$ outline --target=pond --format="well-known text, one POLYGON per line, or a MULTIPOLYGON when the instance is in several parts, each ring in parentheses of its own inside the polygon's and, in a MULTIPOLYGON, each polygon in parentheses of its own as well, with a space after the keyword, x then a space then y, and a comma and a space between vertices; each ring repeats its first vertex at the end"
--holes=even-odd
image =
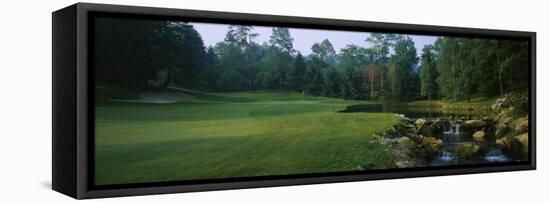
POLYGON ((434 118, 446 118, 451 119, 458 118, 467 119, 482 118, 488 114, 491 111, 487 109, 446 109, 439 107, 429 107, 407 106, 395 106, 380 104, 360 104, 356 105, 352 105, 348 106, 343 110, 339 112, 386 112, 404 115, 405 117, 414 119, 421 118, 431 119, 434 118))

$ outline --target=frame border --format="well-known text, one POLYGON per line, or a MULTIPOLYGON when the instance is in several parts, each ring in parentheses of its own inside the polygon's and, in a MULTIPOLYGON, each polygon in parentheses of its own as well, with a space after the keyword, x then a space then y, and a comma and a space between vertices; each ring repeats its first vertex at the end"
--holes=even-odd
POLYGON ((80 199, 90 198, 172 193, 234 189, 313 184, 387 179, 449 175, 528 170, 536 170, 536 73, 536 33, 515 31, 439 26, 344 20, 252 14, 163 8, 111 5, 103 4, 76 3, 76 51, 76 75, 77 80, 76 105, 77 125, 76 150, 76 193, 73 197, 80 199), (512 40, 516 39, 529 40, 531 58, 530 59, 530 83, 529 144, 529 161, 519 164, 498 164, 483 167, 449 168, 440 168, 432 170, 420 169, 400 169, 396 171, 337 175, 327 176, 308 176, 295 178, 235 181, 180 185, 175 184, 159 186, 127 188, 97 189, 90 185, 90 177, 93 170, 90 166, 90 141, 94 141, 90 132, 94 125, 89 123, 94 121, 90 116, 90 110, 94 110, 96 106, 90 106, 89 102, 94 89, 90 84, 93 73, 90 73, 88 53, 89 47, 88 41, 89 21, 91 12, 98 12, 176 18, 194 19, 193 21, 211 22, 216 21, 231 21, 245 24, 294 27, 356 31, 366 31, 423 35, 457 36, 508 39, 512 40))

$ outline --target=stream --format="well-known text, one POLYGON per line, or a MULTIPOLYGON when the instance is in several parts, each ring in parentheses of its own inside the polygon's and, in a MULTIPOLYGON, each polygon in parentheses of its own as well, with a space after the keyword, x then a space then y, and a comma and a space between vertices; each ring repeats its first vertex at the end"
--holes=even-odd
POLYGON ((415 122, 420 119, 439 124, 438 127, 443 127, 434 136, 439 139, 441 139, 443 143, 441 147, 428 163, 429 165, 436 166, 489 163, 506 162, 514 160, 504 154, 497 144, 494 135, 495 129, 488 126, 482 128, 485 134, 483 138, 474 138, 473 135, 476 131, 471 131, 463 130, 464 123, 469 120, 482 119, 487 113, 487 111, 463 110, 444 111, 439 108, 411 107, 403 108, 385 107, 367 108, 359 110, 363 112, 388 112, 398 114, 415 122))
POLYGON ((493 135, 487 135, 483 139, 477 140, 472 137, 472 134, 469 134, 460 130, 463 124, 463 120, 459 119, 451 121, 444 121, 444 130, 441 135, 443 142, 443 146, 437 155, 430 164, 435 166, 446 165, 469 164, 500 162, 506 162, 510 160, 507 156, 503 154, 501 150, 496 143, 493 135), (479 150, 481 150, 482 155, 462 156, 457 151, 457 147, 463 147, 465 144, 474 146, 479 146, 479 150))

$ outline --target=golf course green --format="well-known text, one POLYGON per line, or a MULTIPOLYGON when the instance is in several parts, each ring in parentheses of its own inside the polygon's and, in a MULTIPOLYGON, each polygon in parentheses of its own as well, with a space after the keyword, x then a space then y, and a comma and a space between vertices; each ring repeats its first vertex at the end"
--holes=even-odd
POLYGON ((101 96, 102 92, 98 91, 96 104, 95 143, 95 180, 98 185, 225 178, 278 175, 320 173, 385 168, 391 163, 381 145, 369 144, 370 137, 376 132, 383 131, 399 121, 398 117, 390 113, 341 113, 335 112, 351 104, 375 104, 368 101, 345 100, 337 98, 315 97, 288 91, 252 91, 233 93, 214 93, 180 89, 170 89, 170 92, 179 94, 181 98, 175 102, 157 103, 140 102, 138 97, 131 99, 132 94, 128 93, 127 99, 109 99, 101 96))

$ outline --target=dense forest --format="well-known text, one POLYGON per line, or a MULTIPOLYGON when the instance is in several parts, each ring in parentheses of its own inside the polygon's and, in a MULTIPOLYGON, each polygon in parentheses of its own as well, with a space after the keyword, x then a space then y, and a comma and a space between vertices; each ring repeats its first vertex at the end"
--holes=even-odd
POLYGON ((469 99, 476 96, 492 97, 501 96, 509 92, 528 89, 528 42, 452 37, 438 37, 434 45, 426 45, 418 55, 413 41, 408 35, 375 33, 365 34, 365 40, 372 46, 366 47, 350 44, 340 50, 336 51, 328 38, 313 44, 310 55, 303 55, 293 47, 293 38, 288 28, 274 27, 268 42, 259 43, 255 40, 258 36, 253 26, 229 25, 225 40, 206 48, 199 34, 191 24, 182 22, 126 19, 97 18, 95 24, 94 59, 98 84, 122 86, 135 89, 162 88, 172 86, 216 92, 270 90, 286 90, 302 92, 309 95, 353 99, 395 100, 402 101, 421 99, 469 99))

